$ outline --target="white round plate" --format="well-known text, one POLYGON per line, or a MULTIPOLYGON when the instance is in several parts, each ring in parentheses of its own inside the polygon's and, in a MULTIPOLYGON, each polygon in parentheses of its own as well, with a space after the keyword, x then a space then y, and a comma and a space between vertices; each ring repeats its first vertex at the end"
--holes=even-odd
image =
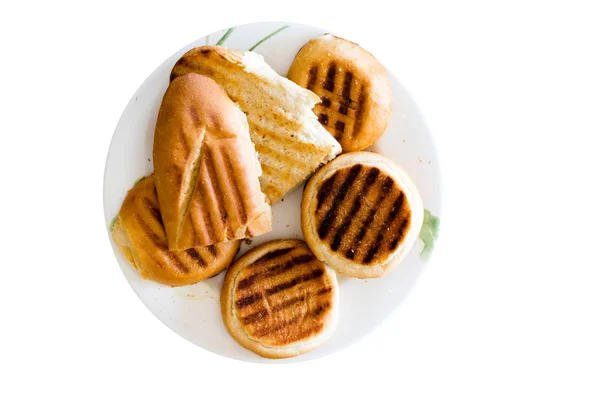
MULTIPOLYGON (((402 263, 382 278, 367 280, 338 275, 340 290, 340 318, 337 330, 329 341, 312 352, 287 360, 266 360, 243 348, 234 341, 226 330, 221 319, 219 299, 224 272, 213 278, 188 286, 173 288, 142 279, 128 263, 111 240, 118 263, 133 289, 148 308, 165 324, 184 338, 211 352, 235 359, 256 362, 291 362, 317 358, 334 353, 357 341, 376 327, 399 306, 424 267, 436 236, 440 206, 440 171, 433 141, 416 106, 393 72, 388 70, 393 88, 394 108, 389 126, 377 143, 369 149, 391 158, 411 176, 420 191, 425 209, 430 211, 433 216, 429 219, 427 210, 422 236, 402 263)), ((168 85, 171 68, 186 51, 200 45, 220 43, 233 49, 248 50, 266 37, 255 49, 280 75, 285 76, 296 53, 310 39, 330 31, 311 26, 270 22, 249 24, 213 33, 186 46, 170 57, 151 74, 133 96, 123 113, 114 133, 107 157, 104 181, 104 207, 107 229, 117 214, 127 192, 139 178, 153 172, 152 152, 154 129, 161 100, 168 85)), ((273 239, 286 238, 303 238, 300 225, 300 205, 303 186, 300 187, 273 206, 273 231, 253 239, 251 244, 243 244, 238 256, 255 246, 273 239)), ((346 37, 356 43, 360 38, 346 37)))

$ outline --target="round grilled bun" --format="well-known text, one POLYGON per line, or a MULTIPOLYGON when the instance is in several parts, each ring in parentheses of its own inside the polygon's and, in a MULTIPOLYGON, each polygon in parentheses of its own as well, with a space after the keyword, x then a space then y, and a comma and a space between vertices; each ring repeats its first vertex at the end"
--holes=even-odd
POLYGON ((335 273, 318 260, 303 241, 292 239, 271 241, 256 247, 239 258, 229 269, 225 278, 221 294, 221 307, 224 324, 234 339, 242 346, 263 357, 270 358, 284 358, 296 356, 312 350, 325 342, 332 334, 337 324, 339 291, 335 273))
POLYGON ((167 241, 156 194, 154 174, 142 179, 128 192, 112 229, 112 235, 113 239, 125 257, 144 279, 149 279, 165 285, 174 286, 189 285, 218 274, 229 266, 239 250, 241 241, 237 240, 204 247, 196 247, 181 251, 170 251, 167 247, 167 241))
POLYGON ((392 88, 385 68, 369 53, 358 45, 330 34, 310 40, 297 54, 288 72, 288 78, 299 85, 316 93, 321 99, 321 103, 316 105, 314 110, 323 126, 338 140, 344 152, 360 151, 373 144, 384 132, 389 122, 392 110, 392 88))
POLYGON ((421 199, 416 187, 404 171, 389 159, 372 152, 356 152, 342 155, 324 166, 310 178, 304 190, 301 208, 301 225, 306 242, 317 258, 340 273, 359 278, 371 278, 380 277, 402 260, 409 251, 417 237, 423 221, 423 208, 421 199))

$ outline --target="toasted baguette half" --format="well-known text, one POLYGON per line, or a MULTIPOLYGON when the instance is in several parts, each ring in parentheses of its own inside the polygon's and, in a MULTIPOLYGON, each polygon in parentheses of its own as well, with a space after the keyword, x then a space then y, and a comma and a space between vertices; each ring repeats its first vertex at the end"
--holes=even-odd
POLYGON ((178 252, 169 250, 156 195, 154 176, 151 175, 142 179, 128 192, 112 229, 112 237, 126 259, 138 272, 145 279, 149 279, 170 286, 178 286, 192 284, 217 274, 228 267, 239 250, 241 241, 231 241, 226 243, 204 247, 197 247, 178 252))
POLYGON ((304 241, 293 239, 270 241, 254 248, 238 259, 230 268, 225 278, 221 294, 221 307, 224 324, 235 340, 244 347, 266 358, 284 358, 296 356, 314 349, 329 339, 336 328, 338 317, 339 289, 335 273, 315 257, 304 241))
POLYGON ((356 152, 343 154, 314 174, 308 182, 304 190, 301 208, 301 224, 306 243, 319 259, 340 273, 361 278, 374 278, 382 276, 403 260, 418 236, 423 220, 423 206, 418 190, 407 174, 390 159, 372 152, 356 152))
POLYGON ((271 230, 271 211, 261 190, 259 179, 261 169, 249 133, 245 115, 228 97, 221 87, 212 79, 191 72, 172 81, 163 98, 156 125, 153 151, 157 193, 168 241, 169 250, 178 250, 252 237, 271 230))
POLYGON ((280 76, 264 61, 263 57, 253 52, 240 52, 218 46, 204 46, 190 50, 180 58, 173 68, 171 75, 171 80, 188 73, 193 72, 209 76, 222 86, 232 100, 237 103, 247 116, 251 137, 259 156, 263 174, 260 178, 261 187, 271 205, 303 182, 319 167, 332 159, 341 152, 341 145, 322 127, 312 109, 321 100, 315 94, 280 76))

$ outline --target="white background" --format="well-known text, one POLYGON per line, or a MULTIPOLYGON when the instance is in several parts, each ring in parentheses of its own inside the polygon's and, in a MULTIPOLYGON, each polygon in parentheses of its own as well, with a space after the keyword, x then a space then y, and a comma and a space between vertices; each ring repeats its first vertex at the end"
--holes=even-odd
POLYGON ((214 398, 226 396, 266 398, 547 399, 599 399, 600 395, 600 272, 599 247, 600 24, 595 2, 473 1, 395 1, 395 8, 373 0, 362 2, 195 1, 148 2, 3 2, 0 8, 0 121, 1 125, 0 160, 2 226, 0 312, 0 399, 34 398, 214 398), (121 112, 142 81, 169 55, 193 40, 218 29, 259 20, 295 21, 327 27, 366 47, 392 69, 418 103, 438 144, 444 177, 444 209, 440 238, 432 261, 405 302, 383 326, 357 345, 327 358, 290 365, 258 365, 232 361, 207 352, 178 337, 153 316, 131 290, 114 259, 104 225, 102 206, 102 176, 108 144, 121 112))

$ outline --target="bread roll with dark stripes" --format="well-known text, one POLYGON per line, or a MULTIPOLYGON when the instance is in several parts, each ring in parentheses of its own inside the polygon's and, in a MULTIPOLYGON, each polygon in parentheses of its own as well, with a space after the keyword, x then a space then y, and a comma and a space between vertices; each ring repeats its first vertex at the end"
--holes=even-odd
POLYGON ((224 324, 234 339, 244 347, 263 357, 270 358, 284 358, 296 356, 312 350, 328 340, 337 325, 339 290, 335 273, 318 260, 303 241, 290 239, 272 241, 256 247, 242 256, 230 267, 224 281, 221 296, 221 307, 224 324))
POLYGON ((329 34, 311 40, 298 52, 288 72, 287 78, 312 91, 321 98, 321 103, 316 105, 313 110, 321 123, 341 145, 344 152, 360 151, 373 144, 384 132, 389 122, 392 110, 392 89, 386 70, 373 56, 358 45, 329 34))
POLYGON ((156 123, 153 151, 157 193, 168 241, 169 250, 181 250, 256 236, 271 231, 271 210, 260 187, 259 178, 262 172, 250 135, 246 116, 217 83, 210 78, 193 73, 189 73, 174 79, 164 95, 156 123))
POLYGON ((356 152, 342 155, 322 168, 308 181, 303 194, 301 216, 301 225, 306 242, 317 258, 340 273, 361 278, 373 278, 382 276, 406 256, 417 237, 423 221, 423 206, 418 190, 405 172, 392 161, 378 154, 369 152, 356 152))
POLYGON ((180 251, 170 251, 167 247, 167 241, 156 194, 154 175, 150 175, 136 184, 127 194, 112 230, 113 239, 125 257, 144 279, 149 279, 170 286, 179 286, 192 284, 215 275, 227 268, 233 260, 239 249, 241 241, 237 240, 225 243, 203 247, 196 247, 180 251))

